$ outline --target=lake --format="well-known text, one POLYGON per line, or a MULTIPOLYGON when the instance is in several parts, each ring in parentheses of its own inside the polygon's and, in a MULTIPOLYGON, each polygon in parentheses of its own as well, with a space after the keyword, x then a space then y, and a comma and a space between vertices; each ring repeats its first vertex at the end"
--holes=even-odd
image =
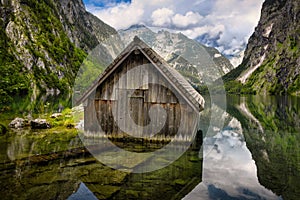
MULTIPOLYGON (((122 171, 114 170, 95 159, 83 145, 76 131, 55 131, 50 134, 46 130, 34 131, 29 129, 19 130, 12 130, 5 135, 0 136, 0 199, 161 199, 300 199, 300 98, 288 96, 277 97, 273 96, 227 96, 226 106, 215 102, 211 104, 208 99, 207 105, 201 116, 201 139, 197 138, 188 150, 176 161, 164 168, 155 171, 144 173, 131 173, 130 168, 138 167, 144 163, 155 165, 158 161, 153 158, 146 158, 137 165, 127 163, 129 171, 122 171), (215 122, 210 119, 214 112, 220 119, 222 126, 215 122)), ((168 162, 168 156, 159 158, 159 162, 168 162)), ((134 148, 143 151, 143 147, 133 144, 134 148)))

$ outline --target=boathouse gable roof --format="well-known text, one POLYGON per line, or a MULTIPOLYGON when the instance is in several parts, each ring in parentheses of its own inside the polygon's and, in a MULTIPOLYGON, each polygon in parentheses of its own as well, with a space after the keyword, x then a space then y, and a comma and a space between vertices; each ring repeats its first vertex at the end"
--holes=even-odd
POLYGON ((120 54, 100 75, 77 102, 79 104, 84 101, 96 90, 98 86, 106 80, 106 78, 110 76, 123 62, 132 52, 136 50, 140 50, 144 55, 153 65, 166 79, 174 88, 187 102, 192 108, 199 112, 203 110, 205 101, 203 97, 193 88, 183 76, 172 67, 160 56, 151 48, 140 39, 136 35, 134 39, 120 54))

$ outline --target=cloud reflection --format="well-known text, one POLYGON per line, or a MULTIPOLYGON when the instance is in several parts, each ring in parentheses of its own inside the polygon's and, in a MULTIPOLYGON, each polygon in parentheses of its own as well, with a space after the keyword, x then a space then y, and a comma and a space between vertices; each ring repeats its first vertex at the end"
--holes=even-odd
POLYGON ((242 133, 242 128, 240 122, 233 117, 224 129, 214 136, 205 138, 203 143, 204 149, 203 149, 205 157, 203 163, 203 182, 200 184, 190 193, 184 198, 185 200, 204 199, 282 199, 277 196, 271 191, 260 185, 257 175, 257 168, 250 152, 246 145, 246 143, 242 133))

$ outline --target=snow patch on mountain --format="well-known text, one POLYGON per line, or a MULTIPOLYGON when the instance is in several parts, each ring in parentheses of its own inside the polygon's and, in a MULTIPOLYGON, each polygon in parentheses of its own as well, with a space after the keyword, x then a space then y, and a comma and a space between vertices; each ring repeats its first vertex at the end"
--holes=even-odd
POLYGON ((223 55, 219 54, 215 54, 214 57, 215 58, 221 57, 223 55))
MULTIPOLYGON (((260 67, 265 59, 266 54, 265 52, 259 60, 258 64, 254 65, 256 66, 250 67, 250 69, 246 71, 245 72, 245 73, 241 75, 241 77, 237 79, 240 81, 244 84, 246 81, 251 75, 254 71, 260 67)), ((267 44, 265 47, 264 45, 264 49, 266 50, 268 46, 267 44)))
POLYGON ((273 24, 273 22, 271 25, 266 28, 263 34, 263 36, 268 38, 272 30, 273 24))

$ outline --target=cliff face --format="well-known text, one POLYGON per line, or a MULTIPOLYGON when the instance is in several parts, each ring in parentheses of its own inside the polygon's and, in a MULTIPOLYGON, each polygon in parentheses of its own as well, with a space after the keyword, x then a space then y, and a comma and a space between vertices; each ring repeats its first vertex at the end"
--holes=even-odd
POLYGON ((60 15, 59 17, 68 36, 71 40, 77 46, 84 50, 89 51, 94 48, 101 42, 112 35, 116 35, 117 31, 103 22, 99 19, 90 13, 86 11, 85 7, 82 0, 62 0, 58 1, 55 1, 60 15))
POLYGON ((249 39, 242 64, 236 69, 224 77, 225 81, 234 79, 240 81, 245 89, 245 91, 250 91, 258 93, 264 93, 279 94, 283 93, 300 94, 300 80, 299 76, 300 70, 300 26, 299 22, 300 16, 300 2, 297 0, 266 0, 263 5, 261 13, 261 17, 253 35, 249 39))
POLYGON ((0 102, 8 102, 12 96, 33 92, 57 92, 55 93, 69 92, 77 72, 87 52, 96 47, 99 43, 117 32, 113 29, 91 14, 87 12, 81 0, 63 0, 59 1, 49 0, 0 0, 0 7, 0 73, 1 81, 0 88, 1 98, 0 102))

